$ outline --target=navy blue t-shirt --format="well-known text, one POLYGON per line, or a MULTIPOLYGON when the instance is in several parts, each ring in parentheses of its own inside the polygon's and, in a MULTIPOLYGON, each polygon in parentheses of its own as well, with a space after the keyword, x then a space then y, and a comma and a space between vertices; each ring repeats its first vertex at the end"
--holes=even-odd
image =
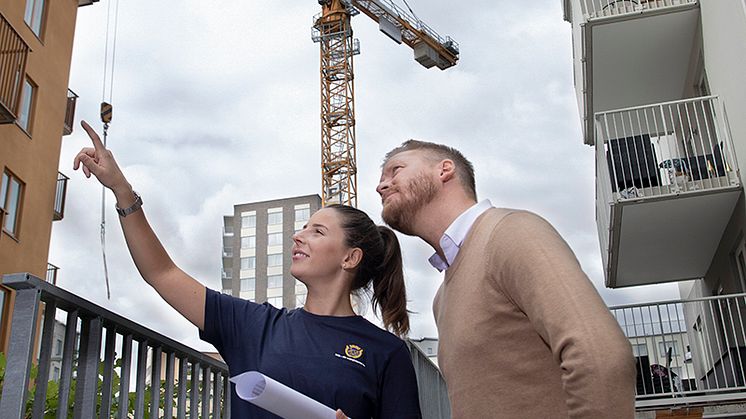
MULTIPOLYGON (((207 289, 204 330, 200 332, 200 337, 215 346, 228 365, 230 375, 234 376, 247 371, 256 370, 334 409, 342 409, 347 416, 356 419, 379 418, 421 418, 416 379, 408 350, 403 341, 359 316, 338 317, 314 315, 302 309, 278 309, 268 304, 258 304, 207 289)), ((238 398, 231 383, 232 418, 275 418, 279 417, 238 398)))

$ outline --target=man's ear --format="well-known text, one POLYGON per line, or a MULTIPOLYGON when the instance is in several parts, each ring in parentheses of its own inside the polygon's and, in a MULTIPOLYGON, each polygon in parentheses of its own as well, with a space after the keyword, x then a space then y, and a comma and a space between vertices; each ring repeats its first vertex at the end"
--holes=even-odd
POLYGON ((439 176, 440 180, 444 183, 456 178, 456 168, 455 164, 452 160, 448 159, 443 159, 439 164, 439 169, 440 171, 439 176))
POLYGON ((343 263, 343 268, 346 270, 352 270, 356 269, 361 262, 363 257, 363 251, 359 248, 353 248, 348 251, 343 263))

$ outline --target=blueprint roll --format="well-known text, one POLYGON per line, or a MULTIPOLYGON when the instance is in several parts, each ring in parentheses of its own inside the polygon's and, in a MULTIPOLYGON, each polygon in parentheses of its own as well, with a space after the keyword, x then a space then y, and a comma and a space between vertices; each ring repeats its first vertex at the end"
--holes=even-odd
POLYGON ((240 398, 266 410, 285 419, 336 419, 336 412, 327 406, 256 371, 249 371, 230 378, 235 385, 236 393, 240 398))

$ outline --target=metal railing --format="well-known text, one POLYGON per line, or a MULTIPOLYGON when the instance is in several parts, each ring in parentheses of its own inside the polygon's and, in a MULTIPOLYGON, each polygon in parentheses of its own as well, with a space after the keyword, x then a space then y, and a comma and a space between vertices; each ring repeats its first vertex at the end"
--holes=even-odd
POLYGON ((227 366, 223 363, 28 274, 13 274, 3 276, 3 284, 16 292, 3 382, 14 384, 3 386, 0 402, 0 418, 44 418, 48 398, 57 400, 56 417, 67 417, 70 412, 77 418, 142 418, 146 417, 209 418, 230 417, 230 398, 227 366), (37 379, 30 388, 32 365, 37 364, 37 377, 49 377, 55 323, 58 314, 66 317, 60 377, 58 382, 37 379), (44 310, 40 346, 35 348, 39 313, 44 310), (27 408, 29 392, 33 392, 33 403, 27 408), (134 392, 130 392, 130 383, 134 383, 134 392))
POLYGON ((54 207, 53 216, 53 220, 58 221, 64 219, 64 212, 66 199, 66 195, 67 183, 70 178, 60 172, 58 172, 56 187, 54 207))
POLYGON ((733 295, 620 306, 610 308, 632 346, 637 368, 636 403, 638 408, 691 404, 713 404, 724 401, 746 399, 746 324, 746 294, 733 295))
POLYGON ((0 123, 13 123, 17 117, 21 94, 21 87, 24 79, 27 57, 30 50, 29 47, 4 16, 0 12, 0 123))
POLYGON ((419 399, 422 417, 430 419, 451 419, 451 412, 446 383, 439 369, 415 343, 408 339, 404 341, 406 342, 416 374, 419 391, 419 399))
POLYGON ((46 276, 45 278, 47 282, 53 285, 56 285, 57 280, 57 276, 59 269, 60 268, 50 263, 47 263, 47 267, 46 276))
POLYGON ((698 0, 579 0, 582 12, 586 19, 590 19, 631 14, 638 14, 650 10, 661 9, 685 5, 696 5, 698 0))
POLYGON ((683 193, 717 189, 740 184, 737 162, 722 105, 717 96, 709 96, 596 113, 595 118, 596 133, 597 191, 605 203, 633 200, 654 196, 677 195, 683 193))
POLYGON ((67 94, 66 111, 64 124, 63 131, 63 135, 69 135, 73 132, 75 112, 76 108, 76 104, 78 97, 76 93, 69 89, 68 90, 67 94))

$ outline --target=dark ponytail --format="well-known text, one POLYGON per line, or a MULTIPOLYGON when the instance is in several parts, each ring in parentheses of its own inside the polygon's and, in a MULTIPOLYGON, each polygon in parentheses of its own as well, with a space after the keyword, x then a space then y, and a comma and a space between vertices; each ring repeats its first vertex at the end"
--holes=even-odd
POLYGON ((403 266, 400 246, 394 231, 384 226, 378 226, 363 212, 353 207, 335 204, 326 206, 340 213, 342 220, 342 227, 345 233, 346 245, 353 248, 361 248, 363 257, 358 267, 351 287, 351 291, 364 293, 372 291, 371 300, 374 310, 380 309, 384 327, 400 336, 405 336, 409 331, 409 323, 408 312, 406 308, 406 293, 403 275, 403 266))
POLYGON ((409 332, 409 321, 407 307, 406 292, 403 274, 403 265, 400 244, 393 230, 384 226, 376 226, 383 240, 384 252, 383 260, 373 281, 373 290, 372 303, 375 310, 379 305, 382 315, 384 324, 398 335, 403 336, 409 332))

